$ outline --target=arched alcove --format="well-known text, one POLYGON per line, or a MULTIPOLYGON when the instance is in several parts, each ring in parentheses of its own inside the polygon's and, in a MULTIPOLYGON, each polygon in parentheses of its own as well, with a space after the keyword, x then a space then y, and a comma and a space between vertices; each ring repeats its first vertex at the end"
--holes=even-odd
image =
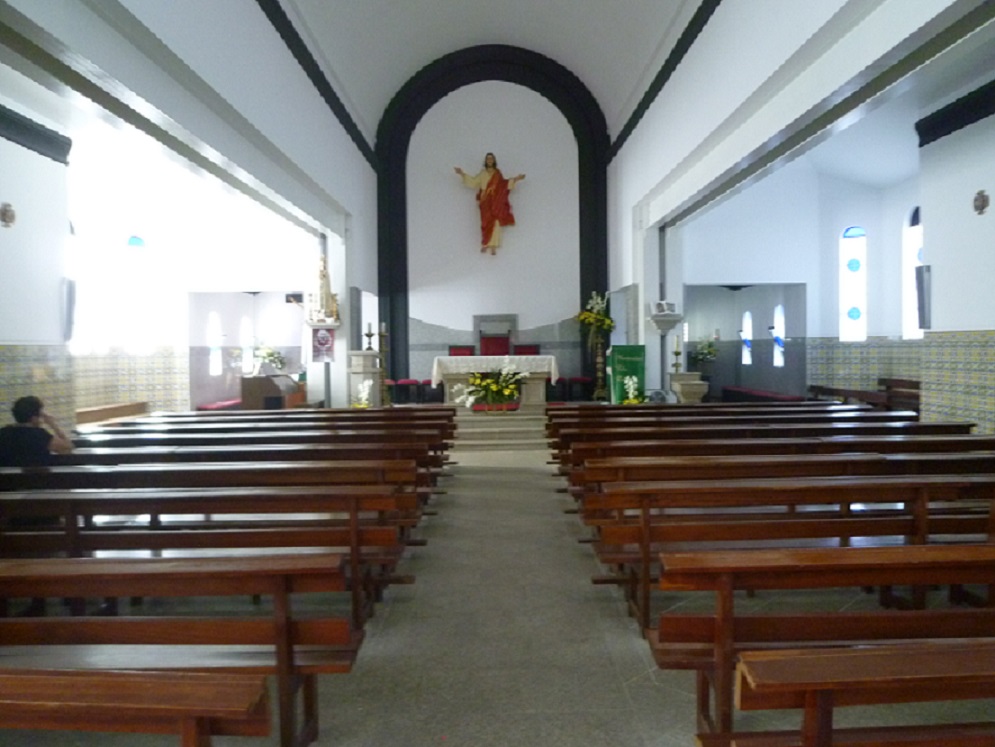
POLYGON ((579 235, 578 262, 580 269, 578 304, 593 291, 605 292, 607 284, 607 159, 609 140, 604 115, 588 89, 574 74, 554 61, 537 53, 507 45, 483 45, 450 53, 422 69, 401 88, 389 104, 378 127, 376 148, 378 164, 378 277, 381 319, 388 320, 391 336, 387 365, 390 377, 407 376, 409 365, 408 341, 407 156, 412 134, 423 116, 444 96, 466 85, 489 80, 505 81, 525 86, 544 96, 560 110, 577 140, 579 192, 579 235))

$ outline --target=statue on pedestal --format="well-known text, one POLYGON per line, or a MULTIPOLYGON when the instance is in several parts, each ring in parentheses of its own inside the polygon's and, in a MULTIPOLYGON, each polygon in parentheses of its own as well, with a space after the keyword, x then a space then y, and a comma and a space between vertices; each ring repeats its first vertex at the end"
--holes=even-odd
POLYGON ((337 295, 331 292, 326 260, 323 255, 320 260, 319 277, 317 292, 310 294, 310 299, 308 317, 308 323, 312 325, 325 325, 338 324, 340 321, 337 295))

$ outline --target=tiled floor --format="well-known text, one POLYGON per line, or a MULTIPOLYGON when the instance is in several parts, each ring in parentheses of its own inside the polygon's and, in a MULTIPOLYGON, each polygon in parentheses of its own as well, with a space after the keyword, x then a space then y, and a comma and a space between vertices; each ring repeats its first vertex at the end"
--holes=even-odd
MULTIPOLYGON (((584 534, 575 516, 563 513, 571 504, 542 451, 462 452, 452 452, 458 463, 442 484, 447 492, 432 499, 436 514, 427 518, 421 533, 429 543, 412 549, 404 570, 417 575, 415 585, 393 587, 372 622, 357 665, 351 675, 322 677, 320 687, 323 723, 318 747, 690 747, 694 745, 693 674, 658 670, 615 589, 589 583, 596 568, 590 548, 576 541, 584 534)), ((0 732, 2 746, 153 747, 178 744, 176 737, 26 732, 0 732)), ((749 727, 795 721, 794 714, 750 715, 739 723, 749 727)), ((276 745, 275 737, 267 739, 215 739, 220 747, 276 745)), ((915 706, 891 711, 885 718, 929 717, 937 712, 915 706)), ((847 711, 849 721, 871 723, 883 718, 879 710, 847 711)), ((676 597, 658 599, 660 606, 686 603, 676 597)), ((839 604, 862 603, 858 595, 847 595, 839 604)), ((767 597, 750 603, 769 604, 775 601, 767 597)))

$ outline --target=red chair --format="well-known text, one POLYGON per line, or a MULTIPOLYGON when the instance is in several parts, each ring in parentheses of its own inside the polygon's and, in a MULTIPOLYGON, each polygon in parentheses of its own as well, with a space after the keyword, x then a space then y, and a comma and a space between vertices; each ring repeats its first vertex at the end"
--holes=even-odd
POLYGON ((444 400, 444 392, 441 385, 433 386, 431 379, 426 379, 421 381, 421 402, 426 403, 442 403, 444 400))
POLYGON ((420 381, 410 378, 397 380, 394 390, 394 403, 399 404, 410 404, 420 401, 419 392, 420 381))
POLYGON ((480 341, 481 356, 500 356, 509 355, 511 351, 510 338, 506 335, 485 335, 481 334, 480 341))
POLYGON ((449 351, 449 356, 472 356, 476 355, 476 351, 474 345, 450 345, 448 349, 449 351))
POLYGON ((514 355, 540 355, 540 345, 536 344, 519 344, 513 346, 514 355))

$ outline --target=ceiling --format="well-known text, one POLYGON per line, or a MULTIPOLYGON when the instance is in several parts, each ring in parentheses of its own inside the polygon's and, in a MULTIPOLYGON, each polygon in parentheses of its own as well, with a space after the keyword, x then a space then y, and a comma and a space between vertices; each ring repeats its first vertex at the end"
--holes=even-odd
POLYGON ((575 74, 600 103, 613 140, 661 67, 702 0, 625 0, 625 12, 619 12, 616 0, 501 0, 497 3, 444 0, 280 0, 280 3, 364 135, 372 144, 379 120, 395 93, 423 67, 447 54, 478 45, 493 44, 517 46, 550 58, 575 74))

